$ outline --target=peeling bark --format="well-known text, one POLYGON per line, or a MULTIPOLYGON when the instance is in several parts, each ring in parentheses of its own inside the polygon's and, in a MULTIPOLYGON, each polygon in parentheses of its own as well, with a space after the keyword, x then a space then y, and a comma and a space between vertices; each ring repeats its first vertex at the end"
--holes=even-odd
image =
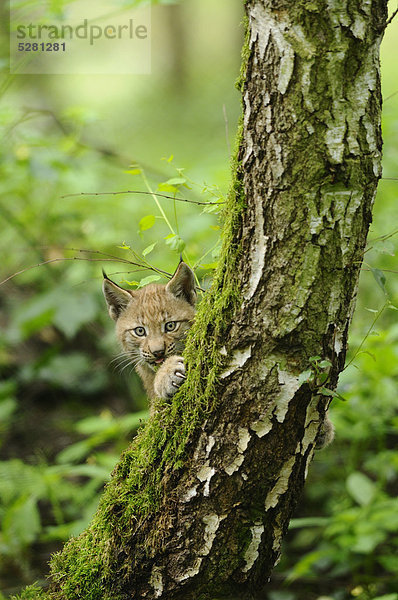
POLYGON ((246 0, 248 31, 241 85, 244 113, 233 188, 227 209, 223 258, 212 288, 204 300, 187 349, 188 379, 170 407, 159 405, 158 412, 118 465, 92 525, 81 537, 71 541, 53 562, 51 599, 203 599, 253 597, 264 587, 280 554, 280 545, 303 485, 329 399, 299 381, 299 374, 310 367, 310 357, 318 354, 332 363, 327 386, 333 390, 344 363, 348 331, 373 201, 381 168, 379 46, 386 17, 386 0, 321 0, 317 2, 280 0, 246 0))

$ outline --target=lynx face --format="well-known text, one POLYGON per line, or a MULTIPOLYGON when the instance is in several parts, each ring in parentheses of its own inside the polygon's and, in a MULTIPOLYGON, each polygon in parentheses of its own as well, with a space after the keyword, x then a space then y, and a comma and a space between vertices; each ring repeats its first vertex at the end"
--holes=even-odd
POLYGON ((141 377, 150 397, 156 396, 169 397, 175 392, 184 379, 184 366, 180 355, 183 351, 186 334, 194 318, 196 297, 194 277, 192 271, 185 263, 181 262, 174 275, 167 285, 150 284, 139 290, 132 291, 121 288, 105 277, 103 289, 111 318, 116 321, 116 334, 123 348, 126 360, 130 361, 141 377))
POLYGON ((117 321, 116 327, 117 335, 125 351, 129 353, 138 364, 145 364, 154 371, 158 365, 162 364, 167 357, 176 354, 181 354, 184 348, 184 340, 195 312, 192 306, 185 301, 176 297, 160 285, 151 284, 132 295, 132 299, 117 321))

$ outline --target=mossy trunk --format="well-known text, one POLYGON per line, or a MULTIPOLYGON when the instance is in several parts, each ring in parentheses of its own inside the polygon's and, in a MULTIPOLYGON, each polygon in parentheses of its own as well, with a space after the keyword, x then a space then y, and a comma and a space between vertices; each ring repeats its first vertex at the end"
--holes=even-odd
POLYGON ((51 588, 42 597, 93 600, 161 599, 208 600, 255 596, 265 584, 279 556, 281 543, 293 510, 299 498, 330 397, 320 394, 320 380, 308 384, 298 376, 315 364, 309 359, 316 355, 332 363, 324 387, 333 389, 344 363, 348 331, 376 187, 381 173, 379 46, 386 19, 386 0, 247 0, 247 33, 240 84, 245 112, 239 136, 231 193, 226 207, 223 255, 212 288, 203 300, 186 351, 190 376, 171 404, 159 400, 158 411, 121 458, 90 527, 52 560, 51 588))

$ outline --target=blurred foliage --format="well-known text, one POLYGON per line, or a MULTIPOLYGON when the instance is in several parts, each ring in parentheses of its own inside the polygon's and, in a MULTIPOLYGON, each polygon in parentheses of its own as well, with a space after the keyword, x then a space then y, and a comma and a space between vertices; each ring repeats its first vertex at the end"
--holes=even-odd
MULTIPOLYGON (((233 136, 239 112, 239 98, 232 83, 239 71, 241 36, 241 4, 237 1, 233 10, 224 0, 213 9, 219 28, 226 34, 226 47, 217 50, 220 60, 210 69, 203 61, 218 45, 216 38, 209 48, 204 30, 195 39, 197 24, 207 22, 203 4, 195 0, 185 7, 162 2, 153 10, 153 38, 156 45, 152 77, 8 76, 5 61, 0 103, 0 221, 1 225, 0 312, 0 587, 5 596, 44 576, 48 557, 71 535, 77 535, 90 520, 114 464, 147 414, 147 403, 139 379, 119 362, 114 332, 101 291, 103 266, 108 275, 123 285, 141 286, 151 281, 167 281, 164 273, 173 273, 181 254, 194 267, 202 286, 207 287, 219 253, 219 212, 228 186, 229 170, 225 112, 233 136), (198 67, 193 70, 183 58, 190 55, 198 67), (191 33, 183 25, 186 15, 191 20, 191 33)), ((64 12, 68 2, 50 2, 49 11, 64 12)))
MULTIPOLYGON (((182 252, 206 289, 220 249, 218 213, 229 185, 229 144, 236 127, 240 103, 233 84, 239 70, 241 38, 241 0, 186 0, 178 5, 167 2, 153 8, 153 73, 150 77, 8 76, 5 68, 1 87, 0 204, 1 239, 0 296, 0 587, 5 597, 44 575, 49 555, 71 535, 79 533, 89 521, 116 460, 148 413, 141 385, 133 372, 117 372, 116 344, 101 292, 101 267, 122 285, 141 286, 151 280, 166 281, 163 271, 172 273, 182 252), (176 196, 191 202, 172 200, 176 196)), ((331 447, 315 456, 305 490, 286 540, 282 560, 265 595, 266 600, 398 600, 398 492, 397 409, 398 349, 396 251, 397 202, 398 178, 398 102, 394 48, 397 23, 392 23, 383 43, 384 135, 384 178, 380 183, 350 339, 350 352, 338 391, 346 402, 335 397, 331 411, 337 438, 331 447)), ((67 1, 51 2, 52 10, 64 11, 67 1)))
MULTIPOLYGON (((312 590, 320 586, 323 594, 339 600, 354 597, 369 600, 398 589, 398 468, 398 453, 396 448, 398 417, 397 379, 398 375, 398 325, 394 324, 388 331, 380 330, 367 338, 366 353, 358 354, 355 360, 356 369, 351 366, 342 374, 339 389, 347 402, 335 401, 331 411, 337 434, 336 440, 331 447, 316 456, 309 475, 305 491, 305 497, 300 504, 299 513, 292 521, 279 570, 286 578, 287 590, 300 581, 308 590, 308 598, 317 597, 312 590)), ((351 337, 352 346, 358 346, 362 341, 360 335, 354 332, 351 337)))

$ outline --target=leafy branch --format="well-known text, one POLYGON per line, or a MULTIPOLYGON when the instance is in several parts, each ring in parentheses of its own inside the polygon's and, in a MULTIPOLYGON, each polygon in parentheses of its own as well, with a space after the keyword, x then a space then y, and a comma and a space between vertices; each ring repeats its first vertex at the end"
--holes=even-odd
POLYGON ((310 368, 300 373, 298 380, 300 385, 307 383, 313 392, 321 395, 335 397, 341 400, 345 401, 344 397, 336 391, 326 387, 326 384, 329 379, 332 363, 329 359, 324 359, 320 356, 313 356, 309 358, 310 368))

